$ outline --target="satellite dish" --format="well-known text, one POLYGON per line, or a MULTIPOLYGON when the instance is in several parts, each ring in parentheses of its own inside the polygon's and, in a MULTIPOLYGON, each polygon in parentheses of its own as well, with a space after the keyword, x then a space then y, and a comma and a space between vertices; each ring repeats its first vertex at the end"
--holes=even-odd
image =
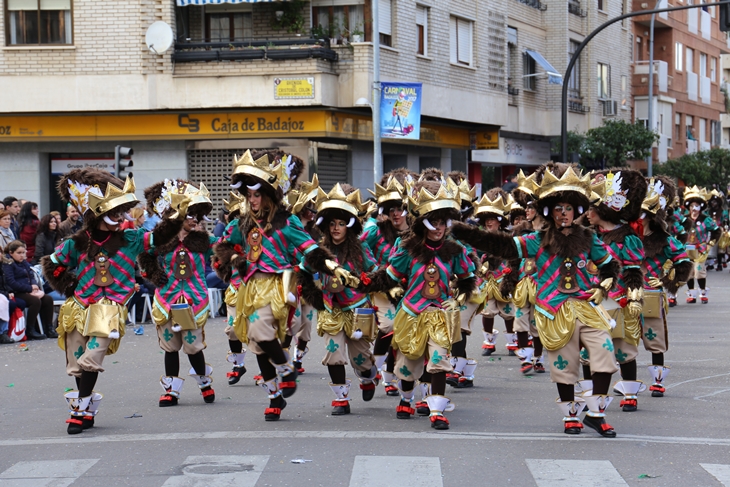
POLYGON ((171 47, 173 43, 173 31, 168 23, 161 21, 155 21, 147 30, 145 38, 147 46, 151 53, 161 55, 171 47))

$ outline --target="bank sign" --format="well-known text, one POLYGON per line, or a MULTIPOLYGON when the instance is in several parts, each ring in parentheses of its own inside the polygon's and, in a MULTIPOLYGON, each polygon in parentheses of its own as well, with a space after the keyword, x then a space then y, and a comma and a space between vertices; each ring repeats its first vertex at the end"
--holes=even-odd
POLYGON ((386 138, 419 140, 420 134, 422 83, 401 83, 383 82, 381 93, 381 137, 386 138))

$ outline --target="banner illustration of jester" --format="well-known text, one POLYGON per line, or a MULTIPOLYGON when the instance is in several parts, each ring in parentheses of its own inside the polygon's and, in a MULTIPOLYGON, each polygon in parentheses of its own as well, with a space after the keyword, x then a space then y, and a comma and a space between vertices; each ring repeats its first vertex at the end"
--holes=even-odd
POLYGON ((398 138, 419 140, 420 134, 422 83, 382 82, 381 101, 381 137, 388 138, 398 138))

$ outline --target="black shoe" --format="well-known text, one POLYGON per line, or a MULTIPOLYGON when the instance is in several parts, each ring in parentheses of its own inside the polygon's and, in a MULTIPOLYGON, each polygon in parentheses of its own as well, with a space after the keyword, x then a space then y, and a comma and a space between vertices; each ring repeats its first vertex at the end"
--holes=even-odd
POLYGON ((6 334, 8 333, 4 333, 0 334, 0 344, 9 344, 14 343, 12 339, 6 334))
POLYGON ((401 399, 400 403, 397 407, 396 412, 397 419, 409 419, 414 415, 415 411, 410 402, 401 399))
POLYGON ((80 434, 83 430, 83 422, 81 418, 72 416, 65 422, 68 423, 67 432, 69 435, 80 434))
POLYGON ((469 388, 474 387, 474 383, 472 379, 468 379, 464 377, 461 377, 457 385, 457 388, 469 388))
POLYGON ((513 350, 508 350, 508 355, 511 356, 516 356, 516 352, 513 350))
POLYGON ((566 421, 564 424, 564 433, 571 435, 576 435, 580 434, 583 427, 579 419, 575 418, 575 421, 566 421))
POLYGON ((493 348, 483 348, 482 351, 482 356, 491 356, 495 351, 495 349, 493 348))
POLYGON ((27 330, 26 331, 26 338, 29 340, 42 340, 46 339, 46 336, 35 332, 31 332, 27 330))
POLYGON ((583 424, 593 429, 603 436, 603 437, 612 438, 616 437, 616 433, 614 429, 606 422, 604 417, 594 417, 586 415, 583 421, 583 424))
POLYGON ((247 371, 244 365, 239 366, 234 366, 232 371, 227 373, 228 381, 229 385, 234 385, 239 382, 241 378, 247 371))
POLYGON ((458 387, 459 382, 460 374, 452 372, 448 372, 447 374, 446 372, 446 383, 452 387, 458 387))
POLYGON ((160 397, 160 398, 158 403, 160 408, 161 407, 169 407, 178 405, 178 398, 169 394, 165 394, 160 397))
POLYGON ((215 400, 215 393, 212 387, 213 386, 207 386, 201 389, 201 394, 203 397, 205 403, 213 403, 215 400))
POLYGON ((449 430, 449 423, 445 416, 434 415, 430 417, 431 427, 437 430, 449 430))
POLYGON ((83 416, 82 419, 82 429, 86 430, 94 427, 94 417, 92 416, 83 416))
POLYGON ((415 406, 416 412, 419 416, 429 416, 430 412, 429 406, 425 400, 415 402, 415 406))
POLYGON ((50 328, 46 332, 45 334, 47 338, 52 339, 57 339, 58 337, 58 335, 54 329, 50 328))
POLYGON ((338 401, 336 400, 332 402, 333 409, 331 413, 333 416, 338 415, 345 415, 351 413, 349 401, 338 401))
POLYGON ((375 392, 376 388, 376 384, 372 382, 368 384, 360 384, 360 388, 362 391, 362 395, 363 401, 369 401, 373 399, 375 392))
POLYGON ((285 400, 281 397, 279 397, 270 400, 270 405, 265 411, 265 421, 277 421, 280 419, 281 411, 285 408, 287 404, 285 400))
POLYGON ((296 370, 299 375, 303 374, 305 371, 302 366, 302 362, 298 361, 293 361, 293 366, 296 370))

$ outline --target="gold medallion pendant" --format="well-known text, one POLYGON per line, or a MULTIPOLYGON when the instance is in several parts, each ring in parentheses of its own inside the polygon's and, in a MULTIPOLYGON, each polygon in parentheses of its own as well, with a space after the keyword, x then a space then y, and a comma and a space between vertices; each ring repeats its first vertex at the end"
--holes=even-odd
POLYGON ((259 258, 262 252, 262 240, 263 236, 260 228, 256 227, 250 230, 248 234, 247 241, 249 246, 249 250, 247 256, 247 260, 250 262, 256 262, 259 258))
POLYGON ((440 274, 437 267, 434 263, 429 263, 423 274, 424 280, 424 284, 421 290, 422 297, 429 299, 437 299, 440 295, 440 289, 438 283, 440 279, 440 274))
POLYGON ((575 293, 579 291, 576 279, 576 266, 571 258, 566 258, 561 264, 559 271, 560 277, 558 288, 559 292, 569 294, 575 293))
POLYGON ((175 255, 173 268, 174 276, 177 280, 185 280, 191 278, 191 267, 190 256, 189 252, 184 249, 180 249, 175 255))
POLYGON ((103 253, 99 253, 95 258, 95 273, 93 282, 95 286, 102 287, 106 287, 111 285, 113 281, 111 276, 108 257, 103 253))

